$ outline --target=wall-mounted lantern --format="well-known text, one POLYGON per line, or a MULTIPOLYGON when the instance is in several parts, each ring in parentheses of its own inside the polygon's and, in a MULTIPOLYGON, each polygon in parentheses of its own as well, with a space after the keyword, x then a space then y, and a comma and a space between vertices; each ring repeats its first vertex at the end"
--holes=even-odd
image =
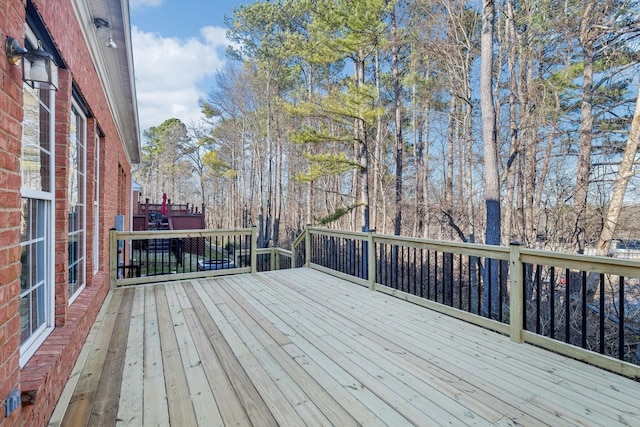
POLYGON ((43 50, 41 43, 38 41, 38 48, 32 49, 26 49, 20 46, 19 42, 14 37, 7 37, 6 42, 6 56, 11 64, 16 65, 22 62, 22 77, 23 81, 33 88, 40 88, 52 90, 58 90, 58 80, 57 67, 51 54, 43 50))

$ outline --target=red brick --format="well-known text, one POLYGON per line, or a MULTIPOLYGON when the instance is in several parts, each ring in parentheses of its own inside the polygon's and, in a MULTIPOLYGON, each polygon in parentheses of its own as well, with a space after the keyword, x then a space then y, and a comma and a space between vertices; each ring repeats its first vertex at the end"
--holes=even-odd
MULTIPOLYGON (((0 419, 2 427, 46 424, 108 289, 108 276, 104 272, 92 278, 90 287, 69 307, 67 291, 67 189, 68 153, 67 141, 69 126, 68 117, 72 96, 72 82, 79 89, 94 115, 89 121, 89 136, 92 142, 96 123, 105 134, 101 155, 104 162, 102 182, 119 182, 118 165, 124 165, 125 181, 128 188, 130 173, 115 123, 108 107, 80 27, 71 3, 45 0, 32 0, 68 69, 60 69, 59 78, 60 90, 56 95, 56 113, 54 120, 56 152, 55 237, 55 297, 56 325, 63 326, 55 329, 21 372, 19 367, 20 323, 19 309, 20 239, 21 205, 19 162, 22 130, 21 123, 24 117, 21 74, 19 67, 9 65, 5 59, 0 58, 0 306, 2 312, 0 326, 0 398, 15 387, 37 390, 30 400, 32 407, 22 407, 5 420, 0 419)), ((23 40, 26 0, 1 0, 0 5, 0 33, 23 40)), ((101 197, 101 248, 108 248, 107 230, 113 225, 113 218, 116 213, 128 214, 128 203, 118 210, 118 189, 114 184, 113 188, 104 188, 101 197)), ((88 173, 88 194, 92 194, 93 173, 89 168, 88 173)), ((103 256, 100 261, 105 265, 109 257, 103 256)), ((88 152, 91 157, 94 149, 90 145, 88 152)), ((93 232, 89 224, 88 237, 93 232)))

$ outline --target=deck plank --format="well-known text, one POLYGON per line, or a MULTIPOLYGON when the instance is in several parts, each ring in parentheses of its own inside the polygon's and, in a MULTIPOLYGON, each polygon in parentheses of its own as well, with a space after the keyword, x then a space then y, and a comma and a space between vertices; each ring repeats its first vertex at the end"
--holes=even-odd
POLYGON ((113 424, 113 420, 117 418, 119 395, 122 379, 131 316, 135 293, 135 289, 128 289, 123 292, 122 300, 117 315, 109 346, 100 376, 95 398, 88 425, 100 427, 113 424))
POLYGON ((189 391, 188 396, 194 406, 197 425, 222 425, 222 418, 215 402, 215 398, 208 381, 192 336, 191 331, 187 324, 180 302, 183 298, 178 297, 178 293, 183 289, 180 285, 165 287, 166 294, 182 363, 189 391))
POLYGON ((165 382, 163 362, 161 352, 160 335, 158 323, 158 315, 156 307, 155 291, 153 287, 144 287, 145 304, 144 323, 144 356, 143 361, 144 365, 143 382, 143 406, 142 410, 143 418, 143 425, 156 426, 164 426, 169 425, 169 412, 165 382))
POLYGON ((155 286, 156 308, 158 315, 158 323, 161 351, 169 412, 170 425, 197 425, 193 403, 189 396, 189 389, 175 331, 165 287, 155 286))
POLYGON ((111 335, 115 325, 118 311, 123 297, 123 292, 118 292, 110 299, 108 308, 102 323, 95 339, 92 343, 92 348, 91 355, 86 361, 74 390, 63 419, 61 425, 65 427, 83 427, 88 425, 88 421, 91 415, 96 392, 100 380, 100 376, 104 362, 106 358, 111 335))
POLYGON ((143 425, 143 414, 140 410, 143 405, 144 341, 144 288, 137 288, 135 292, 131 314, 127 345, 127 350, 124 359, 124 365, 118 410, 117 421, 117 425, 124 426, 143 425))

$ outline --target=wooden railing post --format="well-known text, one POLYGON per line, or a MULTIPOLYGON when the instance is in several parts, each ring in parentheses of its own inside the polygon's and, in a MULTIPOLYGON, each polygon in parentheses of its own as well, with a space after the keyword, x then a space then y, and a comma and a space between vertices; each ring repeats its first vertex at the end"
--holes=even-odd
POLYGON ((257 271, 257 228, 254 224, 252 227, 251 225, 251 273, 256 275, 257 271))
POLYGON ((520 343, 524 342, 523 333, 524 322, 523 318, 524 314, 524 286, 523 265, 520 259, 520 253, 521 243, 513 241, 510 245, 510 337, 512 341, 520 343))
POLYGON ((310 266, 311 252, 311 243, 310 224, 308 224, 305 228, 304 233, 305 231, 305 267, 309 268, 310 266))
POLYGON ((367 278, 370 290, 375 291, 376 289, 376 256, 375 245, 372 231, 368 231, 367 236, 367 278))
POLYGON ((278 269, 277 264, 280 264, 276 261, 277 253, 276 248, 273 248, 273 246, 270 250, 270 271, 274 271, 278 269))
POLYGON ((296 246, 292 244, 291 253, 291 269, 295 269, 296 267, 297 250, 297 246, 296 246))
POLYGON ((109 280, 111 289, 115 289, 117 284, 118 261, 117 242, 117 231, 115 228, 111 228, 109 234, 109 280))

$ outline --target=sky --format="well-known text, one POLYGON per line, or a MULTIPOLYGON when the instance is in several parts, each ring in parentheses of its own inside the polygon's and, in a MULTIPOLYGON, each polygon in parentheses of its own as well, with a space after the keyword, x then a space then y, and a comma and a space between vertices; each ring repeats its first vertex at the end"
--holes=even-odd
POLYGON ((168 119, 178 118, 188 125, 197 122, 201 117, 197 99, 205 98, 213 86, 212 82, 216 71, 222 67, 226 60, 225 52, 229 43, 225 35, 224 17, 233 15, 233 7, 254 2, 247 0, 130 0, 130 6, 134 62, 140 126, 142 132, 153 126, 158 126, 168 119))

